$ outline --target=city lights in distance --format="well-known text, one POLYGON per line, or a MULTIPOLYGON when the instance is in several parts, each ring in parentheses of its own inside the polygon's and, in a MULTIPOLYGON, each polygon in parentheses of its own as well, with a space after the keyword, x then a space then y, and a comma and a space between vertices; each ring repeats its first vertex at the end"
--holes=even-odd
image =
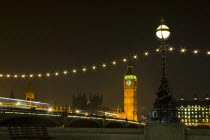
POLYGON ((160 52, 160 49, 156 49, 156 52, 160 52))
POLYGON ((116 61, 113 61, 112 64, 115 65, 116 65, 116 61))
POLYGON ((126 62, 128 60, 125 58, 124 57, 123 62, 126 62))
POLYGON ((60 73, 56 72, 55 75, 58 76, 59 74, 60 73))
POLYGON ((38 77, 42 77, 42 74, 38 74, 38 77))

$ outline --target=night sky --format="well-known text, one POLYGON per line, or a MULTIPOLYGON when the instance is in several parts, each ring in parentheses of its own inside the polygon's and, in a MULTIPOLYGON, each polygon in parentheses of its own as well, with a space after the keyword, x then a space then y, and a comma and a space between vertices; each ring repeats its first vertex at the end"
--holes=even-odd
MULTIPOLYGON (((157 98, 155 94, 160 84, 161 73, 160 69, 160 56, 154 51, 160 44, 155 35, 155 31, 159 24, 162 16, 172 32, 167 44, 173 45, 176 49, 183 47, 187 49, 199 49, 203 51, 210 50, 210 12, 209 8, 198 4, 173 4, 169 5, 136 3, 110 3, 105 1, 101 1, 97 3, 66 3, 53 0, 43 3, 30 1, 24 2, 1 4, 0 13, 0 73, 8 74, 23 73, 27 74, 34 73, 34 74, 60 71, 91 66, 95 64, 111 63, 113 59, 121 59, 129 55, 129 51, 139 55, 139 57, 135 64, 135 70, 138 80, 138 105, 140 110, 149 112, 152 108, 154 99, 157 98), (146 51, 150 51, 151 55, 144 57, 142 55, 146 51)), ((93 92, 103 93, 104 97, 104 105, 108 107, 123 106, 123 76, 126 71, 126 65, 121 62, 118 66, 94 71, 81 72, 75 75, 62 76, 55 78, 35 78, 31 80, 35 92, 39 101, 47 102, 53 104, 55 100, 57 105, 61 105, 72 104, 72 97, 73 93, 84 92, 88 93, 93 92)), ((203 98, 205 94, 209 94, 210 89, 209 85, 210 81, 209 73, 210 69, 210 56, 205 55, 205 52, 196 56, 189 52, 184 55, 177 52, 168 54, 168 63, 167 70, 170 87, 172 88, 174 96, 178 99, 182 95, 188 99, 192 98, 196 93, 198 97, 203 98)), ((27 88, 28 79, 0 78, 0 96, 4 97, 8 97, 12 89, 14 91, 16 98, 24 98, 24 94, 27 88)))

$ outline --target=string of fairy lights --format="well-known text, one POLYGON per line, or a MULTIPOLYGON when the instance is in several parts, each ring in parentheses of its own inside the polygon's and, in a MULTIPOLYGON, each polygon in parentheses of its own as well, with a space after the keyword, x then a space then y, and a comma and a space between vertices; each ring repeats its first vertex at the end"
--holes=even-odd
MULTIPOLYGON (((5 78, 10 79, 8 78, 21 79, 19 78, 23 79, 30 78, 30 79, 37 78, 47 78, 63 76, 67 76, 72 74, 74 75, 80 72, 96 71, 98 69, 105 69, 106 67, 115 66, 118 64, 123 63, 125 63, 131 59, 136 60, 138 59, 138 56, 145 56, 145 57, 150 55, 154 53, 155 52, 160 52, 160 49, 156 49, 155 51, 145 51, 143 54, 139 55, 136 54, 129 57, 129 59, 125 58, 120 58, 122 59, 112 61, 108 63, 104 63, 100 65, 93 65, 90 67, 86 67, 71 69, 70 71, 70 69, 62 71, 53 72, 53 73, 48 72, 44 72, 35 74, 36 73, 24 74, 18 74, 0 73, 0 78, 5 78)), ((182 54, 187 54, 201 55, 205 55, 210 56, 210 51, 202 51, 197 49, 191 50, 189 50, 184 48, 178 49, 173 48, 175 47, 169 47, 168 50, 168 52, 173 52, 177 51, 182 54)))

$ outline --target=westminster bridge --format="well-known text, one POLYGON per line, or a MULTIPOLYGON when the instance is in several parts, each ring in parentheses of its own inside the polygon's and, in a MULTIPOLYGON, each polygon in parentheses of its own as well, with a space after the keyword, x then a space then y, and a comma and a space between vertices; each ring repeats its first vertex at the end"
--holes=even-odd
POLYGON ((22 124, 39 125, 43 125, 49 127, 67 127, 88 128, 138 128, 140 127, 140 123, 135 121, 131 121, 126 119, 121 119, 112 117, 102 116, 91 114, 90 115, 84 114, 75 113, 55 112, 50 112, 46 110, 40 110, 32 109, 12 108, 4 107, 6 108, 0 108, 0 126, 7 126, 11 124, 22 124))

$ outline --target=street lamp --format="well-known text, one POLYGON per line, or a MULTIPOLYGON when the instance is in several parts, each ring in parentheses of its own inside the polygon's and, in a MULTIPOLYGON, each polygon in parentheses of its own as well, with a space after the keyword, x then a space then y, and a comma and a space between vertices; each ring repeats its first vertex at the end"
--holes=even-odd
POLYGON ((163 41, 169 38, 170 34, 169 27, 165 25, 164 24, 164 20, 162 17, 161 21, 161 25, 157 28, 156 32, 156 36, 159 37, 157 38, 163 41))
POLYGON ((151 122, 165 123, 178 122, 179 122, 177 118, 177 105, 175 100, 172 95, 171 89, 169 88, 168 83, 166 71, 166 53, 167 51, 171 51, 174 50, 168 47, 170 46, 166 44, 166 40, 169 38, 170 34, 170 32, 169 27, 164 24, 164 20, 162 17, 161 22, 161 23, 159 26, 156 31, 156 35, 157 37, 161 42, 160 49, 159 47, 158 52, 161 52, 161 59, 162 73, 162 77, 160 86, 156 94, 157 94, 157 99, 155 100, 154 107, 152 111, 152 117, 151 122))

